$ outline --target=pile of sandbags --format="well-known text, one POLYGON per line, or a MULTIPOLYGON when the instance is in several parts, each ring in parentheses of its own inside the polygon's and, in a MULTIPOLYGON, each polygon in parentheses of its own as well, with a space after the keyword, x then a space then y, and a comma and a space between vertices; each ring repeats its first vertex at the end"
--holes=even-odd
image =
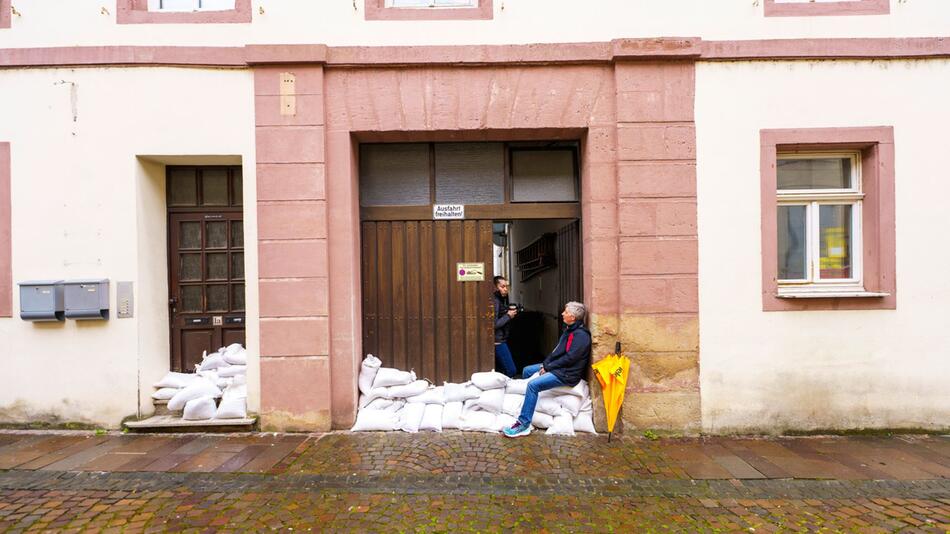
MULTIPOLYGON (((521 410, 527 385, 530 379, 511 379, 495 371, 474 373, 469 381, 461 384, 447 383, 439 387, 417 378, 414 372, 382 367, 379 359, 369 353, 362 363, 358 383, 360 393, 357 420, 351 431, 389 431, 400 430, 408 432, 429 431, 440 432, 444 429, 456 429, 466 431, 498 432, 514 423, 521 410)), ((546 430, 547 434, 572 435, 576 432, 595 432, 592 417, 592 405, 588 383, 582 380, 577 386, 551 389, 540 394, 532 422, 533 426, 546 430)))
POLYGON ((189 420, 229 419, 247 418, 246 351, 241 344, 236 343, 221 348, 216 352, 208 355, 205 351, 201 364, 196 365, 196 373, 184 373, 170 372, 153 386, 158 390, 151 397, 157 400, 167 400, 168 410, 173 412, 182 411, 182 419, 189 420))

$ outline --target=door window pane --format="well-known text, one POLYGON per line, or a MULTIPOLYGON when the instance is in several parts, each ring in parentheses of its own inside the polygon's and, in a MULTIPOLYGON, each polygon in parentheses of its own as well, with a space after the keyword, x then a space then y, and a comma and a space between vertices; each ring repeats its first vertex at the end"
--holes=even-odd
POLYGON ((429 162, 429 148, 427 144, 365 144, 360 146, 360 202, 364 206, 401 205, 424 205, 430 203, 429 162))
POLYGON ((231 258, 231 279, 244 279, 244 253, 232 253, 231 258))
POLYGON ((206 285, 207 297, 207 311, 228 311, 228 285, 206 285))
POLYGON ((233 248, 243 248, 243 238, 244 240, 243 231, 243 221, 231 221, 231 233, 230 246, 233 248))
POLYGON ((201 281, 201 258, 200 254, 182 254, 180 257, 179 277, 181 281, 201 281))
POLYGON ((202 304, 201 285, 189 285, 187 286, 180 286, 179 310, 182 312, 202 312, 202 304))
POLYGON ((441 143, 435 145, 435 161, 436 203, 481 204, 500 204, 504 202, 504 145, 500 143, 441 143))
POLYGON ((820 278, 825 279, 847 279, 852 278, 852 205, 821 205, 819 209, 820 255, 820 278))
POLYGON ((573 150, 512 150, 511 155, 512 201, 521 202, 577 201, 577 197, 575 173, 574 154, 573 150))
POLYGON ((237 206, 243 206, 243 182, 242 171, 240 167, 236 167, 233 172, 232 185, 232 198, 233 200, 232 205, 237 206))
POLYGON ((778 206, 778 278, 784 280, 802 280, 807 278, 806 273, 807 268, 806 261, 806 218, 807 207, 803 205, 778 206))
POLYGON ((193 249, 201 249, 201 228, 199 222, 181 222, 180 227, 179 248, 192 250, 193 249))
POLYGON ((168 204, 173 207, 184 206, 197 206, 197 195, 195 175, 195 169, 191 168, 173 168, 169 171, 168 178, 168 189, 169 193, 168 204))
POLYGON ((228 261, 226 253, 219 253, 215 254, 206 254, 207 268, 207 280, 227 280, 228 276, 228 261))
POLYGON ((823 158, 797 159, 779 159, 777 167, 777 181, 779 190, 800 189, 851 189, 851 176, 852 160, 848 158, 823 158))
POLYGON ((206 223, 206 248, 227 248, 228 243, 227 236, 227 227, 228 223, 223 221, 216 222, 210 222, 206 223))
POLYGON ((231 284, 232 298, 232 311, 244 311, 245 307, 245 295, 244 291, 245 287, 244 284, 231 284))
POLYGON ((202 171, 202 203, 206 206, 228 206, 228 182, 227 171, 224 169, 211 169, 202 171))

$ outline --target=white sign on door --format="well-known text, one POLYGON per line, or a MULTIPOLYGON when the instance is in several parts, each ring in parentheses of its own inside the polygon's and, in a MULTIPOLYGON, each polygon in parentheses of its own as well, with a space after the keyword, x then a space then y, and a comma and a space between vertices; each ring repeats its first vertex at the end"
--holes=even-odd
POLYGON ((464 205, 458 204, 433 204, 433 219, 437 220, 452 219, 465 219, 464 209, 464 205))

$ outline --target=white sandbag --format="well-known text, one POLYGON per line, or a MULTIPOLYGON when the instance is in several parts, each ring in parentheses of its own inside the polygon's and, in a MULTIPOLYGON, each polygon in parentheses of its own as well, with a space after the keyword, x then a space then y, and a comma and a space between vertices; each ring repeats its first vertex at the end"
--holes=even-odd
POLYGON ((495 423, 496 415, 487 411, 472 409, 463 411, 461 419, 460 429, 464 431, 498 432, 495 428, 495 423))
POLYGON ((240 385, 248 383, 246 382, 246 374, 240 374, 232 377, 232 385, 240 385))
POLYGON ((592 411, 581 411, 573 420, 573 427, 576 432, 584 432, 596 434, 592 416, 592 411))
POLYGON ((183 419, 188 420, 204 420, 211 419, 215 414, 215 403, 213 397, 205 395, 189 400, 184 406, 183 415, 183 419))
POLYGON ((509 380, 507 376, 501 373, 493 371, 489 372, 479 372, 473 374, 471 382, 477 387, 482 390, 487 390, 499 388, 504 388, 509 380))
POLYGON ((247 398, 247 387, 245 383, 241 385, 232 385, 223 391, 222 396, 223 399, 241 398, 247 398))
POLYGON ((566 395, 555 396, 554 400, 558 402, 566 411, 570 413, 572 417, 576 416, 580 411, 581 406, 583 402, 583 398, 570 395, 566 395))
POLYGON ((247 414, 246 401, 246 397, 236 397, 226 398, 225 396, 222 400, 216 411, 215 416, 216 419, 237 419, 246 418, 247 414))
POLYGON ((205 396, 215 398, 221 396, 221 390, 214 384, 203 378, 200 378, 191 384, 180 390, 169 400, 167 406, 168 410, 173 411, 182 410, 189 401, 205 396))
POLYGON ((461 422, 461 417, 463 409, 463 403, 458 401, 454 402, 448 402, 444 405, 442 413, 442 429, 459 429, 461 422))
POLYGON ((246 365, 231 365, 231 366, 219 368, 216 370, 219 377, 225 378, 232 377, 243 374, 246 374, 246 365))
POLYGON ((419 428, 420 431, 427 431, 442 432, 442 418, 444 409, 442 404, 435 403, 431 404, 426 404, 423 416, 419 428))
POLYGON ((156 400, 167 400, 172 398, 179 390, 179 388, 169 387, 163 387, 152 394, 152 398, 156 400))
POLYGON ((393 405, 395 401, 391 399, 379 398, 373 399, 369 401, 364 403, 363 401, 366 397, 362 395, 360 397, 360 409, 383 410, 388 408, 393 405))
POLYGON ((422 419, 426 408, 425 404, 412 403, 414 404, 407 404, 397 413, 399 429, 411 433, 415 433, 419 431, 422 419))
POLYGON ((501 413, 496 415, 495 424, 495 428, 499 433, 506 428, 511 427, 517 420, 517 418, 507 414, 501 413))
POLYGON ((586 380, 581 379, 574 387, 562 386, 554 388, 541 392, 540 396, 553 396, 570 395, 582 398, 589 397, 589 386, 586 380))
POLYGON ((444 403, 463 401, 479 397, 482 391, 477 387, 468 382, 463 384, 444 383, 443 390, 444 403))
POLYGON ((358 380, 358 387, 360 392, 367 395, 373 387, 373 383, 377 373, 382 363, 380 359, 371 354, 367 354, 362 363, 358 380))
POLYGON ((198 367, 198 371, 207 371, 216 369, 220 367, 227 367, 229 364, 225 360, 222 354, 215 353, 205 357, 198 367))
POLYGON ((556 416, 564 412, 564 409, 556 398, 548 397, 539 397, 534 411, 545 413, 552 416, 556 416))
POLYGON ((425 393, 429 386, 428 382, 424 380, 417 380, 408 384, 388 387, 386 393, 386 397, 391 399, 400 398, 407 398, 419 395, 425 393))
POLYGON ((354 432, 369 431, 392 431, 396 429, 397 421, 397 415, 391 411, 362 409, 358 412, 356 422, 350 430, 354 432))
POLYGON ((226 347, 219 349, 219 353, 223 355, 235 354, 241 351, 245 350, 242 344, 238 343, 232 343, 226 347))
POLYGON ((183 388, 190 384, 199 377, 195 374, 189 373, 169 372, 159 381, 152 385, 156 388, 183 388))
POLYGON ((520 415, 524 400, 524 396, 522 395, 505 393, 502 408, 502 412, 509 415, 516 416, 520 415))
POLYGON ((228 350, 224 354, 224 358, 227 363, 231 365, 246 365, 247 362, 246 351, 243 347, 233 351, 228 350))
POLYGON ((593 407, 591 398, 590 397, 586 397, 583 401, 581 405, 580 412, 591 411, 592 411, 593 407))
POLYGON ((542 429, 546 429, 551 427, 554 423, 554 418, 547 414, 540 412, 536 411, 533 416, 532 421, 532 425, 538 428, 542 429))
POLYGON ((548 435, 559 435, 574 436, 573 417, 566 413, 562 413, 561 415, 555 416, 552 426, 545 432, 548 435))
POLYGON ((525 395, 529 379, 511 379, 506 385, 505 390, 507 394, 525 395))
POLYGON ((505 394, 505 391, 502 387, 485 391, 476 399, 474 405, 485 411, 497 414, 502 411, 505 394))
POLYGON ((437 387, 430 387, 421 394, 405 398, 408 403, 436 404, 444 405, 443 386, 439 386, 437 387))
POLYGON ((371 389, 366 395, 361 396, 362 399, 364 399, 364 403, 368 403, 375 399, 380 398, 388 398, 388 388, 384 387, 371 389))
POLYGON ((379 368, 373 382, 373 388, 396 386, 408 384, 416 380, 416 376, 414 372, 401 371, 393 368, 379 368))

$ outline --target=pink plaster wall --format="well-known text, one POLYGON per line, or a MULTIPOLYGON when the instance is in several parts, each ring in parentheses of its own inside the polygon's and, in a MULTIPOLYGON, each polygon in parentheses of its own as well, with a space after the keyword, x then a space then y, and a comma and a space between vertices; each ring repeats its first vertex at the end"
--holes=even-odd
POLYGON ((9 28, 11 27, 11 20, 12 16, 11 7, 11 0, 0 0, 0 29, 9 28))
POLYGON ((0 142, 0 317, 12 317, 13 308, 12 297, 13 290, 12 269, 12 216, 11 211, 12 207, 11 194, 11 157, 10 142, 0 142))

